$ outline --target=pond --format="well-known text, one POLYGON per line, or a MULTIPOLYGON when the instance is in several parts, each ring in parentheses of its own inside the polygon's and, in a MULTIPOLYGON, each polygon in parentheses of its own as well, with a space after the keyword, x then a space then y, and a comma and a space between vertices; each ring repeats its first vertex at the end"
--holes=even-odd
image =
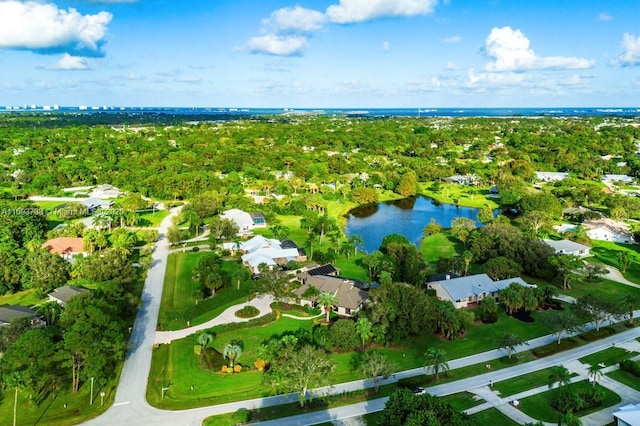
POLYGON ((347 221, 345 232, 348 236, 354 234, 360 235, 364 242, 364 250, 368 253, 378 249, 383 238, 390 234, 399 234, 408 238, 413 243, 419 246, 423 229, 433 217, 444 228, 450 227, 453 219, 457 217, 463 217, 475 220, 480 225, 477 221, 478 209, 458 206, 451 204, 442 204, 430 198, 419 196, 396 201, 361 206, 350 211, 346 217, 347 221))

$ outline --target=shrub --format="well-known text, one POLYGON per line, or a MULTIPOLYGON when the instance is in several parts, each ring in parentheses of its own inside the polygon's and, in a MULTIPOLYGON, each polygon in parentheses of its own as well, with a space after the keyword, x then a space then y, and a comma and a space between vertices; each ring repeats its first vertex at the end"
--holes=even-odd
POLYGON ((226 373, 227 371, 227 365, 223 365, 221 368, 221 372, 226 373))
POLYGON ((200 248, 197 246, 193 246, 195 247, 192 247, 191 251, 194 252, 199 252, 200 248))
POLYGON ((194 347, 193 347, 195 355, 198 355, 198 357, 201 353, 201 349, 202 349, 200 345, 194 345, 194 347))
POLYGON ((605 327, 598 330, 593 330, 583 333, 579 335, 580 339, 581 339, 587 342, 593 342, 602 339, 611 335, 615 334, 615 330, 611 327, 605 327))
POLYGON ((425 385, 429 382, 429 378, 425 375, 420 375, 401 379, 397 382, 398 387, 405 388, 411 388, 420 387, 425 385))
POLYGON ((254 367, 260 371, 263 371, 266 365, 266 361, 261 359, 259 359, 254 362, 254 367))
POLYGON ((637 362, 632 360, 624 360, 619 363, 619 365, 621 370, 628 372, 633 375, 637 377, 640 377, 640 363, 637 362))
POLYGON ((235 412, 232 416, 232 420, 238 424, 242 424, 249 423, 251 420, 252 416, 251 411, 250 411, 246 409, 239 409, 239 410, 235 412))
POLYGON ((488 324, 494 323, 498 321, 499 316, 498 313, 494 312, 492 313, 484 313, 480 318, 483 323, 488 324))
POLYGON ((230 374, 233 373, 234 370, 232 369, 234 368, 228 367, 227 366, 226 373, 230 374))
POLYGON ((250 305, 246 305, 241 309, 235 312, 235 316, 242 318, 249 318, 254 317, 258 315, 260 311, 256 308, 255 307, 250 305))
POLYGON ((349 319, 340 319, 334 323, 329 330, 329 343, 330 347, 345 350, 352 350, 360 344, 356 331, 355 322, 349 319))
POLYGON ((242 366, 240 364, 236 364, 235 366, 234 364, 233 371, 236 373, 240 373, 242 370, 242 366))

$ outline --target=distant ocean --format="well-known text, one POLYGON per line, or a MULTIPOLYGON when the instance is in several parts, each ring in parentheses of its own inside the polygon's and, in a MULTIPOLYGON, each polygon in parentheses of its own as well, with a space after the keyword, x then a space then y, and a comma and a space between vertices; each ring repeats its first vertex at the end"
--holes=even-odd
POLYGON ((633 117, 640 116, 640 108, 606 108, 602 107, 582 108, 370 108, 330 108, 326 109, 306 108, 217 108, 195 107, 191 108, 179 107, 117 107, 109 106, 91 107, 83 106, 77 107, 24 105, 26 106, 0 106, 0 113, 75 113, 79 114, 112 113, 141 114, 154 114, 207 116, 223 118, 251 116, 298 115, 311 115, 369 117, 510 117, 523 116, 527 117, 546 116, 568 117, 593 116, 612 116, 633 117))

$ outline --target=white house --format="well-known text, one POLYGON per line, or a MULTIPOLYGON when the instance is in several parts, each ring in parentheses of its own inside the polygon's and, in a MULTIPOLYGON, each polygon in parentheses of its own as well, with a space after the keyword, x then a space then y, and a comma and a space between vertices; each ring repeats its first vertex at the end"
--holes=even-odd
POLYGON ((588 220, 583 222, 583 226, 587 229, 587 234, 591 239, 605 241, 629 244, 636 243, 630 230, 630 226, 626 223, 613 220, 609 218, 602 218, 597 220, 588 220))
POLYGON ((438 298, 442 300, 449 300, 458 308, 466 308, 470 304, 477 303, 488 297, 497 298, 500 291, 506 289, 510 284, 515 283, 527 287, 535 287, 537 286, 526 283, 522 278, 518 277, 494 281, 486 274, 480 274, 463 277, 455 278, 446 278, 443 280, 427 283, 427 288, 435 290, 438 298))
POLYGON ((606 184, 607 185, 614 183, 629 184, 633 183, 634 178, 630 176, 626 175, 612 174, 605 174, 604 176, 603 174, 602 182, 606 184))
POLYGON ((306 261, 306 254, 304 250, 299 248, 290 240, 281 241, 276 239, 268 239, 260 235, 258 235, 240 244, 232 243, 223 243, 223 249, 243 252, 242 259, 243 263, 254 273, 259 273, 259 266, 263 264, 271 268, 285 265, 289 261, 294 260, 299 262, 306 261))
POLYGON ((638 404, 627 404, 621 407, 615 412, 613 414, 614 419, 617 426, 635 426, 640 425, 640 403, 638 404))
POLYGON ((117 198, 125 194, 122 191, 115 187, 111 185, 107 184, 101 184, 94 188, 90 194, 90 197, 93 197, 102 199, 117 198))
POLYGON ((569 177, 569 173, 563 172, 542 172, 536 171, 536 180, 541 182, 545 182, 560 181, 565 179, 569 177))
POLYGON ((542 240, 554 250, 555 254, 567 254, 576 256, 581 257, 585 257, 590 256, 590 247, 585 245, 574 242, 569 240, 564 239, 559 241, 551 240, 542 240))
POLYGON ((248 213, 238 209, 232 209, 224 212, 220 215, 220 218, 230 220, 238 226, 238 235, 250 235, 252 230, 255 228, 264 228, 267 226, 264 214, 260 213, 248 213))

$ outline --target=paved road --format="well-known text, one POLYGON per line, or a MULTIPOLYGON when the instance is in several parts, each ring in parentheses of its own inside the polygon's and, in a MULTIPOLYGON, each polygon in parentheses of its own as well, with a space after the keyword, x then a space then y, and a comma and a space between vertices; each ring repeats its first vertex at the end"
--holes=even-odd
MULTIPOLYGON (((635 328, 599 341, 552 356, 512 367, 482 374, 453 382, 434 386, 428 388, 429 393, 439 396, 444 396, 485 386, 491 381, 497 382, 557 365, 563 365, 587 355, 607 348, 619 343, 640 337, 640 328, 635 328)), ((381 398, 373 400, 329 410, 289 417, 260 423, 265 426, 288 426, 309 425, 343 419, 381 410, 388 398, 381 398)))
MULTIPOLYGON (((142 305, 136 317, 130 341, 132 347, 127 355, 113 405, 102 415, 87 423, 93 425, 150 425, 154 426, 169 425, 200 425, 201 419, 207 416, 235 411, 242 408, 252 409, 298 401, 296 395, 282 395, 181 411, 169 411, 153 408, 146 401, 145 397, 164 278, 169 247, 166 235, 173 216, 179 212, 178 208, 171 210, 171 214, 163 220, 159 228, 159 237, 152 256, 152 265, 149 269, 142 295, 142 305)), ((502 370, 484 373, 474 377, 430 388, 430 392, 440 396, 486 385, 489 380, 502 380, 561 363, 601 350, 613 343, 640 336, 640 329, 634 329, 612 337, 555 356, 502 370)), ((338 419, 342 419, 383 409, 385 398, 311 414, 307 420, 295 417, 265 424, 290 425, 311 424, 338 419)), ((487 362, 505 355, 503 351, 495 350, 449 362, 451 368, 487 362)), ((337 393, 373 386, 369 380, 359 380, 316 390, 320 393, 337 393)), ((386 382, 392 382, 404 377, 414 376, 425 371, 421 368, 398 373, 386 382)), ((525 350, 552 342, 554 336, 545 336, 530 342, 531 346, 519 348, 525 350)))

